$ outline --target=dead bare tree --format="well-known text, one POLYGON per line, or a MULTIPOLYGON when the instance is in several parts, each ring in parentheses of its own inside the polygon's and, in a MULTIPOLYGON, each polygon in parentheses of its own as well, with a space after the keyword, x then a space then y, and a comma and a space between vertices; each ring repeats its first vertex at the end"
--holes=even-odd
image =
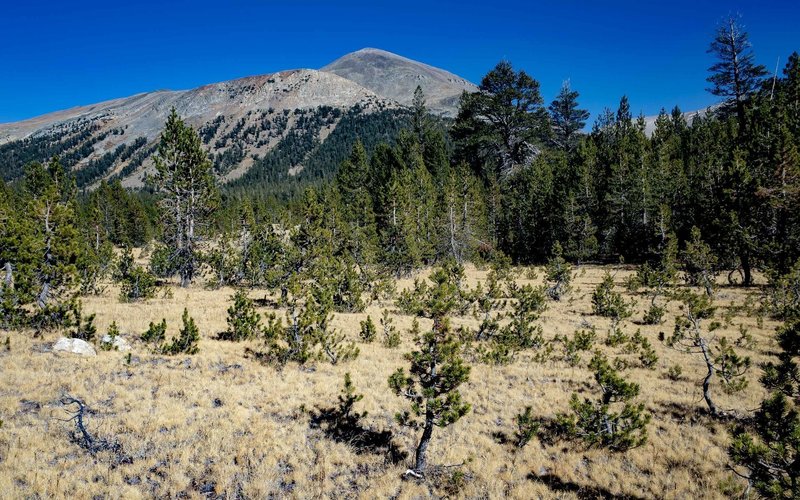
POLYGON ((89 410, 85 403, 79 399, 69 395, 65 395, 60 399, 60 403, 66 407, 71 407, 66 410, 70 416, 65 422, 75 422, 75 428, 71 435, 71 440, 93 455, 101 451, 110 451, 116 454, 118 462, 122 460, 122 446, 117 442, 103 438, 99 438, 92 436, 86 427, 85 420, 89 410))

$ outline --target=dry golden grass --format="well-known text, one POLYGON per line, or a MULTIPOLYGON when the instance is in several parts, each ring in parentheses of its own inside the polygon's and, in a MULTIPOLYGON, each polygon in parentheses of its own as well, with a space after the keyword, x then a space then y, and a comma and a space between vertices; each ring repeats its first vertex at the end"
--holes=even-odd
MULTIPOLYGON (((214 341, 215 334, 225 328, 230 289, 211 291, 198 287, 187 290, 173 288, 174 297, 133 304, 120 304, 112 287, 103 296, 84 298, 86 312, 96 312, 98 331, 103 333, 113 320, 134 347, 130 364, 123 353, 99 351, 95 358, 48 352, 58 333, 35 339, 30 332, 10 332, 11 350, 0 355, 0 497, 94 497, 132 498, 162 496, 413 498, 448 494, 442 487, 400 479, 409 463, 390 464, 380 455, 356 452, 350 446, 334 442, 309 425, 308 409, 334 405, 345 373, 350 372, 359 393, 365 394, 357 409, 369 411, 364 423, 376 430, 392 430, 396 444, 412 455, 418 433, 395 425, 392 415, 406 404, 387 389, 387 378, 397 367, 406 365, 402 355, 412 347, 407 334, 398 350, 360 342, 361 355, 355 361, 338 366, 321 363, 302 369, 290 364, 281 372, 243 356, 245 347, 257 348, 260 344, 214 341), (198 356, 153 356, 137 339, 151 321, 167 318, 169 336, 176 334, 184 306, 189 309, 203 335, 198 356), (72 426, 59 399, 65 392, 85 400, 94 412, 88 416, 88 429, 97 436, 118 439, 130 461, 116 465, 108 452, 93 457, 68 439, 72 426)), ((641 385, 641 398, 653 416, 646 445, 622 454, 588 448, 568 440, 545 446, 535 439, 519 452, 497 441, 497 433, 514 434, 514 416, 529 404, 543 418, 568 409, 570 393, 597 394, 590 372, 585 367, 590 355, 584 352, 582 367, 572 368, 557 358, 540 364, 523 355, 510 366, 473 365, 471 376, 461 392, 474 409, 453 426, 435 431, 429 453, 432 464, 461 464, 469 479, 452 497, 573 498, 578 496, 623 495, 650 498, 721 498, 720 482, 731 480, 726 469, 727 424, 705 417, 699 385, 704 368, 700 359, 667 349, 658 339, 658 331, 670 332, 678 306, 672 304, 665 324, 655 327, 625 323, 628 334, 640 328, 656 349, 660 358, 655 370, 631 368, 623 374, 641 385), (683 366, 683 380, 669 381, 664 372, 675 363, 683 366)), ((579 275, 570 299, 550 303, 541 321, 546 337, 572 333, 585 320, 598 326, 598 346, 610 353, 619 353, 602 345, 608 321, 591 316, 591 292, 605 269, 588 266, 579 275)), ((757 407, 763 396, 756 367, 747 374, 751 382, 745 391, 730 397, 717 388, 714 392, 719 407, 743 413, 757 407)), ((756 350, 744 352, 758 362, 773 345, 774 324, 766 320, 760 329, 753 318, 737 317, 721 333, 736 338, 740 322, 757 338, 756 350)), ((364 314, 338 314, 333 324, 356 340, 360 321, 370 314, 377 324, 383 305, 374 304, 364 314)), ((718 305, 742 304, 750 290, 721 287, 718 305)), ((467 273, 471 285, 485 278, 486 272, 470 268, 467 273)), ((395 324, 405 331, 413 318, 395 314, 395 324)), ((646 301, 639 295, 635 319, 641 319, 646 301)), ((631 270, 618 270, 615 279, 619 285, 631 270)), ((471 317, 454 320, 477 325, 471 317)))

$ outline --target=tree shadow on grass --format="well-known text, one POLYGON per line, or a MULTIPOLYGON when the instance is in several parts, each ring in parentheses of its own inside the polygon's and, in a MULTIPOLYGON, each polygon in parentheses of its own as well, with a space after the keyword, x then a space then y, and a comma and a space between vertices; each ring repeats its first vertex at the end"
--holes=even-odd
POLYGON ((564 480, 554 474, 549 473, 537 475, 532 472, 528 474, 527 479, 536 482, 544 484, 553 491, 567 493, 573 493, 580 499, 611 499, 638 500, 644 498, 633 495, 616 494, 602 487, 582 485, 574 482, 564 480))
POLYGON ((275 300, 270 298, 265 295, 263 298, 259 298, 253 299, 253 302, 256 307, 263 307, 273 309, 280 309, 280 304, 275 300))
POLYGON ((352 447, 356 454, 368 454, 383 455, 386 461, 392 464, 397 464, 407 459, 408 454, 397 446, 393 440, 393 435, 391 431, 377 431, 364 426, 359 422, 362 415, 355 413, 342 411, 341 407, 333 407, 331 408, 319 408, 315 411, 310 411, 310 428, 322 431, 326 437, 340 443, 344 443, 352 447))
POLYGON ((702 403, 694 405, 684 403, 670 402, 658 404, 653 413, 675 421, 682 424, 686 424, 703 425, 709 427, 719 423, 741 425, 745 426, 752 425, 752 416, 748 414, 743 414, 733 411, 720 410, 717 415, 712 415, 702 403))

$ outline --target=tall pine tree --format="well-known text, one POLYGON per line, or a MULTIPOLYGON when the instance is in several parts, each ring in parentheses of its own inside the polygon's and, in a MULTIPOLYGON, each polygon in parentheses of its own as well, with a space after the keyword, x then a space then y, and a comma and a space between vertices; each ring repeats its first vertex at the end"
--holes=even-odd
POLYGON ((211 162, 196 131, 186 124, 173 107, 167 120, 158 149, 158 153, 154 158, 156 173, 149 181, 163 196, 160 203, 168 272, 179 274, 182 288, 189 286, 198 271, 199 261, 198 243, 209 217, 218 205, 218 192, 211 162))

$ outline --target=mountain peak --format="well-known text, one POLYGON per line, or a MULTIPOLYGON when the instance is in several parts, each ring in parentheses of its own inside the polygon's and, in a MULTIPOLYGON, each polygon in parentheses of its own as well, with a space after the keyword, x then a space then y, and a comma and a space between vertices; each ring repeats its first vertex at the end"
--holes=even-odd
POLYGON ((411 103, 414 89, 419 85, 425 94, 428 107, 435 112, 454 117, 457 111, 459 98, 464 91, 473 92, 477 90, 476 86, 467 80, 447 71, 377 48, 367 47, 345 55, 322 68, 321 71, 332 73, 355 82, 377 94, 407 105, 411 103))
POLYGON ((369 47, 365 47, 358 50, 351 53, 351 54, 366 53, 377 53, 394 56, 399 57, 398 55, 380 48, 369 47))

